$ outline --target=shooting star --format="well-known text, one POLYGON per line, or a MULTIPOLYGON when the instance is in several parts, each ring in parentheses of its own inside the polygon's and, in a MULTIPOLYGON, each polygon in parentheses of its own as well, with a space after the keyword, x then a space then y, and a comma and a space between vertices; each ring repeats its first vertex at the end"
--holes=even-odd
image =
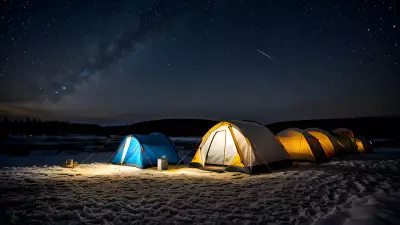
POLYGON ((256 49, 257 51, 267 57, 276 62, 279 62, 276 60, 272 57, 258 49, 256 49))
POLYGON ((288 68, 286 68, 282 65, 275 59, 264 52, 258 49, 256 49, 257 51, 270 59, 276 62, 279 66, 280 67, 285 70, 291 75, 294 76, 298 74, 294 71, 288 68))

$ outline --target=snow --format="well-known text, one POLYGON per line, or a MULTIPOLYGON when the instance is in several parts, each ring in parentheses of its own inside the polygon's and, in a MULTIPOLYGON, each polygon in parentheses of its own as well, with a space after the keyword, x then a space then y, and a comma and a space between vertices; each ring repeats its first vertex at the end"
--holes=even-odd
POLYGON ((399 219, 400 211, 398 205, 400 201, 400 193, 393 193, 395 194, 384 195, 386 194, 369 195, 361 198, 349 200, 349 201, 339 206, 337 206, 329 213, 325 217, 317 219, 312 225, 331 225, 342 224, 351 225, 355 224, 374 225, 400 224, 400 217, 399 219))
POLYGON ((178 224, 310 224, 319 225, 342 224, 400 224, 400 210, 397 206, 400 202, 400 159, 392 157, 384 159, 377 153, 372 153, 374 157, 360 154, 358 159, 350 159, 334 160, 328 163, 317 165, 302 163, 298 167, 277 171, 271 174, 251 175, 240 173, 215 173, 181 166, 164 171, 153 169, 142 170, 132 167, 98 163, 82 164, 73 169, 54 166, 3 167, 0 171, 0 224, 178 224))
MULTIPOLYGON (((113 151, 98 152, 84 163, 73 169, 60 167, 68 157, 80 162, 94 151, 83 151, 87 148, 93 148, 90 138, 84 148, 71 151, 60 151, 56 149, 40 150, 31 150, 27 156, 8 156, 0 153, 0 224, 192 224, 311 224, 316 225, 347 224, 400 224, 400 208, 396 207, 400 202, 400 148, 385 148, 375 149, 373 153, 355 154, 321 164, 300 163, 296 167, 274 171, 272 174, 250 175, 239 173, 215 173, 187 167, 195 153, 191 148, 202 139, 177 137, 171 139, 179 149, 178 154, 185 159, 175 169, 172 165, 166 172, 153 169, 142 170, 132 167, 105 164, 112 155, 113 151)), ((52 140, 40 140, 45 144, 52 140)), ((64 142, 70 144, 71 139, 64 142)))

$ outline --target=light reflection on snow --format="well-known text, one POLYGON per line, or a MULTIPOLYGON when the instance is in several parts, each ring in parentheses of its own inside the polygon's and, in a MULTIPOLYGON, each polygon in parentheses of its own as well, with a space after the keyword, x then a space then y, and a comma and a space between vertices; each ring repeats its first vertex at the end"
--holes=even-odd
POLYGON ((140 171, 141 170, 135 167, 123 166, 108 164, 82 164, 75 168, 54 167, 50 167, 47 169, 44 168, 40 169, 40 172, 50 175, 54 174, 55 175, 62 173, 60 174, 65 174, 65 173, 78 176, 108 176, 126 174, 132 174, 136 173, 140 171))
MULTIPOLYGON (((142 169, 130 166, 125 166, 109 164, 97 163, 92 164, 81 164, 74 168, 66 168, 58 166, 46 167, 28 167, 20 168, 21 170, 28 171, 30 176, 33 174, 46 174, 46 177, 51 179, 52 178, 58 179, 62 175, 68 175, 72 178, 99 176, 108 176, 111 178, 114 176, 121 176, 119 175, 128 176, 148 176, 151 178, 157 179, 157 177, 163 177, 167 176, 172 178, 174 177, 178 178, 183 176, 196 177, 208 178, 213 179, 229 179, 233 176, 240 176, 238 177, 250 176, 242 173, 216 173, 202 170, 194 168, 187 168, 187 166, 183 166, 176 168, 172 166, 167 170, 160 171, 156 168, 142 169)), ((270 174, 270 176, 274 175, 277 176, 278 174, 270 174)))
POLYGON ((395 206, 400 203, 400 195, 395 193, 400 191, 398 178, 386 174, 396 174, 400 165, 400 160, 344 160, 337 164, 333 162, 316 166, 299 167, 268 174, 250 176, 242 173, 215 173, 192 168, 171 168, 165 171, 160 171, 155 168, 141 170, 134 167, 104 164, 105 163, 82 164, 72 170, 58 166, 46 167, 11 167, 0 169, 0 193, 8 193, 1 196, 1 202, 4 206, 5 217, 15 224, 29 224, 30 220, 41 224, 53 223, 60 224, 213 224, 217 221, 227 221, 240 224, 311 224, 315 220, 317 225, 336 224, 346 224, 358 220, 361 225, 385 217, 398 224, 400 212, 395 206), (378 199, 379 203, 371 207, 368 201, 378 199), (353 201, 357 201, 358 205, 354 212, 353 201), (362 168, 367 172, 361 173, 362 168))

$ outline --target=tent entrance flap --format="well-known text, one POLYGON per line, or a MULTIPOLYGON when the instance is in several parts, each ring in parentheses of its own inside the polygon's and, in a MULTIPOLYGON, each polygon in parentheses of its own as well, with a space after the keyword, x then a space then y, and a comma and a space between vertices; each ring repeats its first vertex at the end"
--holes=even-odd
POLYGON ((128 148, 129 148, 132 137, 130 136, 129 136, 126 141, 124 145, 123 152, 121 159, 120 165, 121 163, 121 166, 124 161, 128 148))
POLYGON ((224 153, 226 138, 226 132, 224 129, 223 131, 219 131, 215 133, 212 139, 206 155, 206 164, 223 165, 225 151, 224 153))
POLYGON ((229 131, 230 130, 224 130, 220 131, 217 131, 212 138, 211 142, 207 151, 206 158, 206 164, 225 166, 230 165, 234 159, 237 153, 236 146, 235 146, 233 138, 229 131))

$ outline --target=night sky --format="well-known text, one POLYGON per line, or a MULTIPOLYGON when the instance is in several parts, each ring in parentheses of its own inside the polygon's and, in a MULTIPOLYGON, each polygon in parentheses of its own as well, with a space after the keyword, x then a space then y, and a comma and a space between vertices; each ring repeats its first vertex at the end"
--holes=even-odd
POLYGON ((296 1, 292 0, 218 0, 213 1, 199 0, 125 0, 27 1, 7 0, 1 2, 0 59, 0 115, 17 116, 34 116, 43 119, 74 120, 87 120, 105 122, 132 121, 165 118, 249 119, 267 123, 288 120, 393 115, 400 115, 400 77, 400 3, 395 0, 367 0, 363 1, 335 0, 296 1))

